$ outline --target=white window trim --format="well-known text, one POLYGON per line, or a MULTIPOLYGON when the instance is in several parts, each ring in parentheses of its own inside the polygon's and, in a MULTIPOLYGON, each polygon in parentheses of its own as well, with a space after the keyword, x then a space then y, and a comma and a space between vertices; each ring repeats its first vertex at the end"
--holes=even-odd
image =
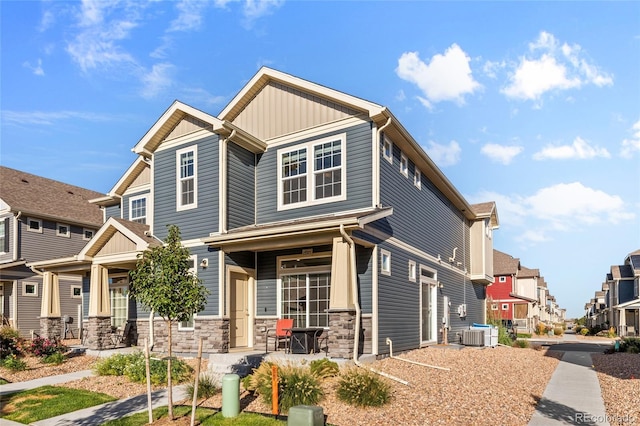
POLYGON ((408 265, 408 277, 409 281, 414 282, 416 282, 417 278, 417 266, 415 261, 409 260, 408 265))
POLYGON ((95 234, 95 231, 90 229, 84 228, 83 229, 83 240, 88 241, 92 239, 95 234), (88 239, 86 235, 88 231, 89 232, 91 233, 91 237, 89 238, 88 239))
POLYGON ((74 285, 70 286, 70 297, 76 299, 81 299, 82 297, 82 286, 78 285, 74 285), (74 289, 80 289, 80 294, 78 295, 74 295, 74 289))
MULTIPOLYGON (((189 327, 182 326, 182 321, 177 322, 178 326, 178 331, 193 331, 195 328, 195 321, 197 317, 197 313, 194 313, 193 316, 192 320, 193 322, 193 326, 189 327)), ((198 256, 196 255, 191 255, 190 257, 192 261, 193 267, 188 269, 190 270, 188 271, 195 275, 197 275, 198 266, 198 256)))
POLYGON ((498 304, 496 303, 492 303, 491 308, 491 310, 497 311, 498 309, 498 304))
POLYGON ((505 283, 506 281, 506 276, 500 276, 499 278, 499 282, 501 283, 505 283))
POLYGON ((56 226, 56 235, 59 236, 70 238, 71 233, 71 229, 70 225, 62 223, 57 223, 56 226), (66 233, 62 233, 60 230, 61 227, 66 227, 67 231, 66 233))
MULTIPOLYGON (((129 200, 129 220, 135 222, 137 219, 144 218, 144 224, 147 224, 147 214, 148 208, 147 204, 148 199, 146 194, 141 196, 131 197, 129 200), (132 216, 133 208, 133 202, 141 200, 142 199, 146 200, 145 201, 145 215, 140 217, 135 218, 132 216)), ((179 185, 179 180, 178 183, 179 185)))
POLYGON ((408 178, 408 159, 406 155, 402 152, 401 151, 400 168, 400 173, 407 178, 408 178))
POLYGON ((22 296, 29 297, 38 297, 38 283, 34 282, 22 282, 22 296), (35 290, 34 291, 36 292, 32 293, 27 293, 26 289, 27 285, 33 285, 35 290))
POLYGON ((335 135, 310 141, 297 145, 279 149, 277 152, 277 180, 278 184, 277 191, 277 210, 287 210, 328 203, 347 200, 347 162, 346 133, 342 133, 335 135), (315 199, 315 165, 313 148, 317 145, 336 140, 340 140, 341 154, 341 195, 319 199, 315 199), (285 205, 283 202, 282 167, 282 155, 289 152, 307 148, 307 169, 306 173, 307 185, 307 201, 295 203, 285 205))
POLYGON ((27 223, 27 229, 29 232, 42 233, 43 233, 43 225, 42 220, 38 219, 30 218, 28 218, 27 223), (31 227, 31 223, 34 222, 38 223, 38 229, 32 229, 31 227))
POLYGON ((390 139, 385 135, 384 137, 383 144, 383 156, 389 163, 393 164, 393 141, 390 139), (385 147, 388 143, 389 149, 389 155, 386 155, 386 151, 385 147))
POLYGON ((415 169, 414 176, 414 186, 421 190, 421 178, 422 174, 420 170, 416 167, 415 169))
POLYGON ((509 309, 509 305, 507 303, 503 303, 501 307, 502 310, 507 310, 509 309))
POLYGON ((198 204, 198 145, 193 145, 182 149, 176 150, 176 211, 182 211, 197 208, 198 204), (181 180, 180 174, 181 172, 181 164, 180 160, 181 154, 193 151, 194 171, 193 177, 194 183, 194 203, 182 205, 181 180))
POLYGON ((380 252, 380 262, 381 274, 384 275, 391 276, 391 254, 388 250, 381 249, 380 252), (386 257, 388 261, 385 266, 385 257, 386 257))

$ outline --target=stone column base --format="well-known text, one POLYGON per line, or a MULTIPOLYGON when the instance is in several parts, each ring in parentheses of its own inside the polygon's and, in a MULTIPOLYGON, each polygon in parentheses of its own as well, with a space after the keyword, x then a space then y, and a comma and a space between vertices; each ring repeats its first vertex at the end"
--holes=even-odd
POLYGON ((62 318, 60 317, 40 317, 40 335, 42 338, 51 339, 57 338, 60 339, 62 338, 63 329, 62 318))
MULTIPOLYGON (((329 325, 330 329, 328 333, 328 342, 329 356, 337 358, 344 358, 348 359, 353 357, 355 325, 356 314, 355 310, 337 311, 339 310, 331 310, 329 313, 329 325)), ((360 344, 360 351, 363 349, 360 344)))
POLYGON ((89 317, 87 323, 86 328, 87 334, 85 344, 89 349, 96 350, 100 350, 113 348, 114 346, 113 342, 111 338, 112 332, 111 321, 111 317, 89 317))
MULTIPOLYGON (((208 353, 229 353, 229 319, 201 319, 196 318, 193 330, 179 330, 176 322, 172 326, 172 352, 181 353, 197 353, 199 337, 202 337, 203 343, 203 352, 208 353)), ((168 349, 168 339, 167 326, 165 321, 161 319, 155 319, 153 325, 154 330, 153 347, 154 351, 161 351, 166 352, 168 349)), ((132 336, 132 343, 142 347, 145 338, 149 339, 149 321, 137 320, 135 326, 135 332, 132 336)))

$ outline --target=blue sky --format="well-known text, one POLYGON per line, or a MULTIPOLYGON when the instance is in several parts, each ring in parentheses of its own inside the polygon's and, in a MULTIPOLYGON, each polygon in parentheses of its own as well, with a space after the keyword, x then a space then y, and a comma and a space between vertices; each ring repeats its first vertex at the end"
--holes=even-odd
POLYGON ((520 259, 523 266, 540 269, 557 301, 572 316, 582 316, 584 305, 600 287, 611 265, 620 264, 628 253, 640 248, 640 2, 349 2, 265 1, 103 1, 75 2, 47 1, 1 1, 1 164, 102 192, 108 192, 135 158, 130 150, 175 99, 216 116, 258 69, 264 65, 389 107, 457 188, 471 203, 496 200, 501 226, 495 233, 494 247, 520 259))

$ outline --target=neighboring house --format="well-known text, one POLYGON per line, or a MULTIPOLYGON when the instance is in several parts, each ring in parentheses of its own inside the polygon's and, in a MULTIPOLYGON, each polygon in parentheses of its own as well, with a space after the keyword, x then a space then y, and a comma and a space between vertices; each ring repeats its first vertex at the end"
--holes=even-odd
POLYGON ((216 118, 176 100, 132 149, 139 157, 109 193, 92 201, 104 208, 108 220, 79 254, 44 266, 52 274, 74 269, 85 278, 88 347, 108 347, 111 325, 131 324, 130 342, 139 343, 148 336, 157 348, 166 348, 165 324, 128 300, 128 273, 135 265, 137 253, 167 237, 167 223, 180 227, 183 244, 191 250, 194 271, 209 290, 206 306, 189 320, 176 325, 172 335, 181 352, 194 352, 200 337, 205 352, 226 352, 233 348, 264 348, 265 329, 274 327, 277 318, 292 318, 296 327, 323 329, 330 357, 350 357, 355 354, 388 355, 388 338, 398 352, 436 343, 460 341, 462 331, 485 319, 485 286, 493 281, 493 231, 499 226, 495 202, 470 205, 387 108, 269 68, 262 68, 216 118))
POLYGON ((494 249, 493 257, 494 267, 494 282, 487 287, 487 294, 488 314, 494 319, 499 319, 506 325, 514 325, 514 305, 523 301, 513 296, 513 290, 515 286, 516 278, 518 272, 520 268, 520 260, 500 251, 494 249))
POLYGON ((103 215, 99 207, 87 201, 102 194, 82 188, 5 167, 0 167, 0 313, 4 320, 19 331, 23 337, 30 336, 32 331, 52 336, 63 336, 65 315, 70 319, 68 325, 77 338, 80 324, 79 309, 82 298, 82 282, 80 277, 62 272, 57 277, 29 267, 30 263, 43 261, 75 254, 92 238, 103 222, 103 215))
POLYGON ((637 334, 640 326, 640 293, 639 289, 640 275, 640 249, 627 255, 622 265, 612 265, 607 276, 609 311, 609 325, 614 327, 620 336, 633 335, 637 334))

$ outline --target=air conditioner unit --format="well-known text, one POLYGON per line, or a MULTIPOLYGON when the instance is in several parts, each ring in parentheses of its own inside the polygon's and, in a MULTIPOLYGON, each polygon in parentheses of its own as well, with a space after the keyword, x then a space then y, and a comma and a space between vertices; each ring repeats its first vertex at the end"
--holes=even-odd
POLYGON ((464 330, 462 337, 462 344, 468 346, 484 346, 484 330, 464 330))

